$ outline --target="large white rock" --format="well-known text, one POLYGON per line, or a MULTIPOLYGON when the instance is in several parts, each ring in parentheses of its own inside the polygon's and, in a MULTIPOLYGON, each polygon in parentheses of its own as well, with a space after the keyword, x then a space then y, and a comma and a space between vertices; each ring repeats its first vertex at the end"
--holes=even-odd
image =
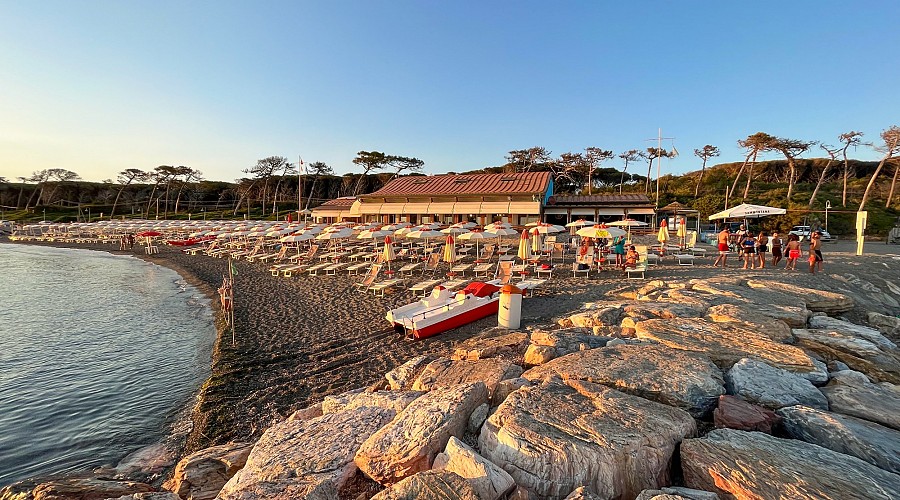
POLYGON ((742 398, 750 402, 772 409, 801 404, 821 409, 828 410, 828 403, 824 395, 807 380, 795 374, 753 359, 745 358, 736 363, 726 374, 725 379, 728 393, 742 398))
POLYGON ((396 414, 393 410, 373 407, 363 407, 342 412, 326 414, 309 420, 295 420, 282 422, 271 427, 264 433, 251 452, 244 468, 232 477, 221 491, 218 498, 225 500, 235 499, 248 500, 259 498, 298 498, 308 496, 312 498, 331 498, 357 470, 353 460, 354 455, 362 443, 376 431, 389 422, 396 414))
POLYGON ((453 472, 440 470, 429 470, 418 473, 406 478, 389 488, 373 496, 370 500, 481 500, 466 480, 453 472))
POLYGON ((809 355, 797 347, 774 341, 768 336, 738 323, 717 323, 703 319, 687 318, 642 321, 636 325, 636 334, 638 338, 653 340, 673 348, 699 353, 703 354, 725 371, 742 358, 753 358, 800 375, 815 383, 827 383, 827 371, 817 365, 809 355))
POLYGON ((412 388, 412 385, 416 378, 429 363, 434 360, 434 356, 423 355, 411 359, 387 373, 385 376, 392 390, 408 390, 412 388))
POLYGON ((565 384, 552 382, 520 389, 509 396, 488 419, 482 428, 479 443, 482 455, 508 472, 520 486, 532 491, 542 498, 561 499, 580 486, 604 498, 634 498, 641 490, 669 484, 670 463, 675 447, 684 438, 694 435, 697 427, 693 418, 685 411, 617 391, 601 385, 572 380, 565 384))
POLYGON ((226 482, 238 472, 245 464, 253 445, 249 443, 228 443, 228 444, 216 446, 199 451, 189 455, 178 462, 172 479, 166 482, 164 486, 185 500, 209 500, 215 498, 226 482))
POLYGON ((438 454, 434 460, 433 469, 453 472, 468 480, 473 489, 481 500, 498 500, 515 487, 515 483, 512 477, 505 471, 480 455, 467 445, 455 437, 451 437, 442 453, 438 454))
POLYGON ((354 459, 358 467, 369 477, 382 484, 392 484, 416 473, 430 469, 435 456, 444 449, 451 436, 462 437, 472 412, 487 400, 487 390, 484 383, 479 382, 435 389, 415 400, 391 422, 370 436, 359 449, 354 459))
POLYGON ((522 376, 532 381, 558 376, 565 380, 581 380, 605 385, 630 394, 684 409, 696 417, 701 418, 707 415, 715 408, 719 396, 725 393, 722 374, 716 365, 701 355, 656 344, 645 343, 638 345, 620 345, 578 352, 559 358, 525 372, 522 376))
POLYGON ((680 452, 685 485, 692 488, 716 492, 725 498, 758 499, 789 499, 894 500, 900 488, 900 476, 880 469, 857 458, 835 452, 803 441, 777 438, 758 432, 747 432, 728 429, 717 429, 702 438, 685 440, 681 445, 680 452))
POLYGON ((357 389, 333 396, 326 396, 322 403, 322 413, 334 413, 364 407, 376 407, 390 409, 398 413, 402 411, 413 401, 424 393, 417 391, 399 391, 395 390, 375 391, 367 391, 363 389, 357 389))
POLYGON ((821 446, 840 453, 854 456, 890 472, 900 473, 900 432, 865 420, 841 414, 823 411, 803 406, 793 406, 780 409, 776 413, 781 416, 784 428, 791 437, 821 446))
POLYGON ((896 345, 877 330, 864 326, 858 325, 845 321, 827 316, 815 316, 810 318, 809 323, 811 328, 833 330, 848 336, 864 339, 876 345, 882 349, 896 349, 896 345))
POLYGON ((425 366, 412 385, 412 389, 418 391, 429 391, 437 388, 454 386, 458 384, 480 382, 484 383, 488 392, 489 398, 492 398, 497 385, 503 380, 519 377, 522 373, 522 368, 505 359, 497 358, 491 358, 475 360, 453 360, 446 358, 437 358, 425 366))
POLYGON ((820 390, 827 399, 832 411, 857 417, 895 429, 900 431, 900 387, 889 383, 867 383, 859 377, 852 377, 848 376, 834 381, 820 390))

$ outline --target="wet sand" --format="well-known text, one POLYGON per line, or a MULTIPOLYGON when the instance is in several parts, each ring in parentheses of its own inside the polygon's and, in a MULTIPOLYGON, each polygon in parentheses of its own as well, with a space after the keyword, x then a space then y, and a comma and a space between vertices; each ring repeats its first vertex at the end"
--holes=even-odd
MULTIPOLYGON (((448 355, 457 343, 496 325, 496 318, 488 318, 433 338, 410 342, 389 328, 383 316, 387 310, 415 300, 410 292, 399 291, 382 298, 357 290, 355 285, 363 276, 318 276, 272 277, 264 263, 236 261, 235 292, 235 344, 221 314, 216 314, 219 337, 213 352, 212 376, 203 386, 193 417, 194 427, 186 445, 186 453, 230 441, 253 441, 274 422, 329 395, 376 383, 390 369, 419 354, 448 355)), ((742 270, 735 259, 726 270, 711 267, 714 256, 696 260, 696 266, 679 266, 670 257, 648 271, 647 279, 701 279, 724 274, 750 278, 771 279, 811 287, 853 293, 861 304, 851 315, 860 320, 868 310, 900 315, 900 287, 893 293, 888 283, 900 285, 900 248, 871 243, 866 250, 885 255, 854 256, 849 242, 825 245, 826 272, 810 276, 804 262, 797 263, 804 271, 791 272, 769 267, 761 270, 742 270), (888 297, 878 305, 868 297, 888 297)), ((579 308, 583 303, 606 298, 609 292, 636 290, 647 280, 627 280, 620 271, 608 271, 586 278, 572 278, 571 263, 566 263, 536 296, 526 299, 523 310, 523 328, 547 325, 556 317, 579 308)), ((129 253, 174 269, 191 283, 216 299, 215 292, 227 270, 227 260, 201 256, 189 256, 175 248, 162 246, 158 255, 144 256, 140 247, 129 253)), ((112 245, 70 245, 119 253, 112 245)))

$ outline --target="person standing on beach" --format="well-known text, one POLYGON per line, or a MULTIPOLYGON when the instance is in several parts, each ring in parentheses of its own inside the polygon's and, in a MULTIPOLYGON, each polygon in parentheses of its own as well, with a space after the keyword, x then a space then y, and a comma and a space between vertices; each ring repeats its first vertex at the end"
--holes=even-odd
POLYGON ((718 256, 714 263, 714 267, 718 267, 720 261, 721 261, 723 269, 726 268, 727 256, 729 248, 730 231, 726 225, 717 235, 717 242, 719 255, 718 256))
POLYGON ((756 255, 755 257, 757 266, 762 270, 765 266, 766 254, 768 250, 768 237, 765 231, 761 231, 758 236, 756 240, 756 255))
POLYGON ((740 242, 743 255, 744 265, 742 269, 748 269, 748 264, 752 270, 756 268, 756 239, 750 233, 745 231, 744 237, 740 242))
POLYGON ((795 268, 797 261, 801 256, 799 237, 795 234, 791 234, 785 249, 787 253, 787 261, 785 270, 795 270, 795 268))
POLYGON ((738 253, 740 253, 742 245, 744 239, 747 234, 747 232, 743 224, 739 226, 739 230, 735 233, 733 241, 733 245, 738 253))
POLYGON ((612 253, 615 255, 616 261, 615 265, 618 267, 624 265, 625 247, 625 236, 616 236, 613 242, 612 249, 612 253))
POLYGON ((814 274, 818 270, 820 273, 823 260, 821 249, 821 233, 817 231, 811 234, 809 250, 809 263, 810 273, 814 274))
POLYGON ((120 243, 119 250, 126 250, 127 238, 128 237, 124 234, 123 234, 120 239, 120 243))
POLYGON ((772 262, 772 266, 775 268, 782 258, 782 240, 777 232, 772 234, 771 243, 772 262))
POLYGON ((133 233, 129 233, 128 236, 128 241, 129 249, 133 250, 136 240, 135 236, 133 233))

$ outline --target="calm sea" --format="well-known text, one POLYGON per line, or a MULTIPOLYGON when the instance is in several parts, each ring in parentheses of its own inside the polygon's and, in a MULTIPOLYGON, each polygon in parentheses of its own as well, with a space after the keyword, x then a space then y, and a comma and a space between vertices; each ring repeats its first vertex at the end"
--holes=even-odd
POLYGON ((113 465, 133 451, 166 440, 192 403, 198 389, 208 374, 215 329, 208 300, 171 270, 131 257, 83 250, 0 244, 0 486, 32 476, 54 473, 88 471, 101 465, 113 465))

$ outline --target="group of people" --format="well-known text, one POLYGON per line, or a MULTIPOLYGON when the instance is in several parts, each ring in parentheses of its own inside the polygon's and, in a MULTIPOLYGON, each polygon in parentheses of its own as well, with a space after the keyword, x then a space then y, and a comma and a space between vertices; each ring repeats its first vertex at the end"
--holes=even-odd
MULTIPOLYGON (((607 252, 615 256, 615 267, 623 269, 636 267, 639 259, 639 255, 634 245, 628 245, 626 249, 626 236, 615 236, 610 243, 607 239, 598 239, 596 247, 601 256, 607 252)), ((594 249, 594 245, 590 238, 582 238, 578 253, 579 261, 583 262, 586 255, 593 255, 594 249)))
POLYGON ((120 245, 119 250, 128 250, 133 249, 134 245, 135 245, 136 239, 134 234, 128 233, 130 234, 123 234, 120 239, 120 245))
MULTIPOLYGON (((802 256, 802 252, 800 238, 795 234, 790 234, 785 243, 776 231, 770 238, 765 231, 761 231, 755 236, 748 231, 741 225, 738 231, 733 235, 727 226, 718 233, 717 239, 719 255, 713 265, 717 267, 721 264, 723 268, 727 267, 727 260, 729 251, 732 245, 742 258, 744 263, 742 269, 764 269, 766 264, 766 254, 771 252, 772 258, 772 267, 776 266, 786 256, 785 270, 795 270, 797 262, 802 256)), ((821 272, 823 260, 821 249, 821 232, 811 233, 808 254, 809 269, 810 273, 821 272)))

